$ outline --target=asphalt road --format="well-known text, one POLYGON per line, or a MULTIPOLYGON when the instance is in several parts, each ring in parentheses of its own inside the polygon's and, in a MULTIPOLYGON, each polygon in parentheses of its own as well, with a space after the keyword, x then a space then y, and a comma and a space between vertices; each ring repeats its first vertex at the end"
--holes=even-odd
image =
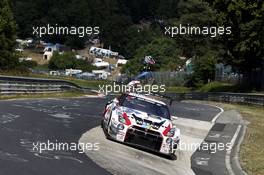
MULTIPOLYGON (((33 148, 33 145, 39 142, 47 143, 48 140, 54 143, 58 142, 65 143, 77 143, 83 133, 92 128, 99 125, 104 105, 108 99, 102 98, 81 98, 77 99, 53 99, 6 101, 0 101, 0 175, 46 175, 50 174, 63 175, 109 174, 107 171, 101 168, 92 161, 84 154, 82 154, 77 151, 47 151, 40 153, 33 148)), ((218 109, 204 105, 175 102, 172 112, 175 116, 191 118, 198 120, 210 121, 219 111, 218 109)))
POLYGON ((198 104, 186 102, 175 102, 177 101, 173 102, 170 108, 171 112, 171 115, 174 115, 178 117, 192 119, 203 121, 212 121, 214 118, 216 114, 217 114, 222 111, 221 110, 215 107, 202 104, 198 104))
POLYGON ((65 142, 69 143, 73 142, 78 143, 78 140, 81 134, 97 125, 98 125, 103 106, 105 99, 68 99, 64 100, 34 100, 12 101, 0 101, 0 108, 0 175, 7 175, 63 175, 106 174, 110 174, 98 166, 89 159, 83 154, 78 153, 78 151, 59 151, 40 154, 34 154, 33 149, 33 142, 42 142, 46 143, 49 140, 55 142, 65 142))

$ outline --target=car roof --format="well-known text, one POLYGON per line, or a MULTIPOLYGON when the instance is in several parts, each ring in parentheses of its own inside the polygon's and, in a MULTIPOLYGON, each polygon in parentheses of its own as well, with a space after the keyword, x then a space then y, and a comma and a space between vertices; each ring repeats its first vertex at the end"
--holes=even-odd
POLYGON ((162 101, 155 99, 155 96, 147 95, 138 94, 134 93, 128 93, 128 95, 140 98, 144 99, 148 101, 154 102, 160 104, 165 105, 167 104, 162 101))

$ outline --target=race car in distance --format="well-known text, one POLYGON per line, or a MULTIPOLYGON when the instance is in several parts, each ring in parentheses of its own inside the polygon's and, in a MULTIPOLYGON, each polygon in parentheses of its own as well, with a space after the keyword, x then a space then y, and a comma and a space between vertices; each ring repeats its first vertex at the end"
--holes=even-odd
POLYGON ((138 146, 149 149, 153 151, 161 153, 170 156, 172 159, 180 141, 180 130, 173 125, 171 119, 170 112, 168 106, 163 102, 147 96, 139 94, 131 93, 125 93, 120 96, 108 102, 105 107, 101 124, 107 138, 126 143, 138 146))

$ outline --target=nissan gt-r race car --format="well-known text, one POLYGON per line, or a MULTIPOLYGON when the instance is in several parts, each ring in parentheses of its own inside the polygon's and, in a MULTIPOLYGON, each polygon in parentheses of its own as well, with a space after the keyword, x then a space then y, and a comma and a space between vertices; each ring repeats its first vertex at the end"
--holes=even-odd
POLYGON ((179 143, 180 139, 180 130, 172 124, 171 118, 168 106, 163 102, 155 99, 148 96, 132 93, 125 93, 107 103, 103 116, 102 123, 102 127, 108 139, 109 138, 121 142, 123 142, 149 149, 153 151, 157 152, 173 157, 179 143))

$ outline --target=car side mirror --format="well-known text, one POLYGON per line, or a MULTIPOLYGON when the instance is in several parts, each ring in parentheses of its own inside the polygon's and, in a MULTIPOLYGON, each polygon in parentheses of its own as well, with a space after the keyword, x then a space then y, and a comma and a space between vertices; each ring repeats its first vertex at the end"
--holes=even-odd
POLYGON ((113 103, 117 105, 119 102, 119 101, 116 97, 114 100, 113 98, 113 103))
POLYGON ((171 116, 171 119, 174 120, 178 120, 178 117, 176 116, 171 116))
POLYGON ((106 106, 111 104, 112 103, 112 99, 110 102, 109 100, 106 104, 106 106))

